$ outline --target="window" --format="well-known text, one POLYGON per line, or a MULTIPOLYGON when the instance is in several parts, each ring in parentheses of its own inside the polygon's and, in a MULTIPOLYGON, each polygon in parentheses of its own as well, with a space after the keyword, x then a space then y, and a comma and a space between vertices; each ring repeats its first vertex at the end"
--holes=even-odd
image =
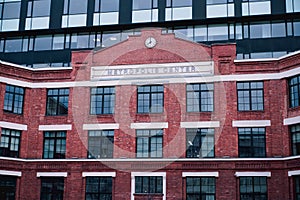
POLYGON ((136 149, 137 154, 137 158, 157 158, 162 157, 163 151, 162 153, 163 143, 163 130, 137 130, 136 133, 137 139, 136 137, 136 141, 137 151, 136 149))
POLYGON ((44 147, 43 158, 46 159, 63 159, 65 158, 66 148, 66 132, 64 131, 53 131, 49 132, 44 132, 44 147))
POLYGON ((298 124, 290 126, 291 140, 292 138, 291 144, 292 142, 292 155, 300 155, 300 124, 298 124))
POLYGON ((21 131, 8 129, 2 128, 1 138, 0 149, 0 156, 13 157, 19 157, 20 142, 21 136, 21 131))
POLYGON ((228 40, 229 36, 228 24, 220 24, 218 25, 208 25, 208 30, 207 28, 208 34, 208 41, 213 41, 228 40))
POLYGON ((300 5, 298 0, 286 0, 286 11, 287 13, 300 12, 300 5))
POLYGON ((295 196, 295 200, 300 200, 300 176, 293 176, 294 182, 294 186, 295 196))
POLYGON ((240 200, 257 200, 255 199, 263 200, 267 200, 267 178, 265 177, 240 177, 240 200))
POLYGON ((63 200, 64 186, 64 178, 62 177, 42 177, 41 180, 41 200, 63 200))
POLYGON ((264 109, 264 105, 263 88, 263 82, 239 82, 241 83, 237 83, 238 103, 238 110, 241 111, 260 111, 264 109))
POLYGON ((153 85, 151 86, 139 86, 137 91, 138 93, 138 107, 137 109, 138 113, 159 113, 163 112, 163 103, 164 91, 164 87, 159 85, 153 85))
POLYGON ((16 182, 17 178, 13 176, 6 176, 0 175, 0 199, 7 200, 13 200, 15 199, 16 187, 16 182))
POLYGON ((112 200, 112 177, 86 177, 86 200, 112 200))
POLYGON ((266 155, 266 148, 265 144, 266 144, 265 128, 238 128, 239 151, 239 157, 245 158, 254 157, 265 157, 266 155))
POLYGON ((103 130, 101 131, 89 131, 88 144, 88 158, 113 158, 113 153, 114 135, 114 131, 112 130, 103 130))
POLYGON ((243 0, 242 5, 242 16, 260 15, 267 14, 271 14, 271 1, 269 0, 243 0))
POLYGON ((189 158, 199 158, 214 157, 214 129, 186 129, 186 148, 187 146, 186 157, 189 158))
POLYGON ((291 108, 298 107, 300 105, 299 101, 300 97, 300 75, 299 75, 295 77, 294 77, 289 80, 289 98, 290 106, 291 108))
POLYGON ((271 24, 269 23, 255 23, 257 24, 253 23, 255 24, 250 24, 250 38, 270 38, 271 36, 271 24))
POLYGON ((213 107, 214 89, 214 84, 191 84, 187 85, 187 112, 209 112, 213 111, 213 107))
POLYGON ((165 19, 167 21, 175 20, 179 20, 192 19, 192 0, 167 0, 166 6, 165 19))
POLYGON ((162 194, 163 192, 163 177, 161 176, 136 176, 135 179, 135 193, 142 194, 162 194))
POLYGON ((4 111, 9 112, 16 114, 22 114, 23 112, 23 106, 25 89, 21 87, 9 85, 6 85, 6 88, 4 102, 4 111))
POLYGON ((132 23, 153 22, 157 22, 158 20, 158 0, 133 0, 132 20, 132 23))
POLYGON ((95 33, 79 33, 77 34, 72 34, 71 39, 71 48, 74 49, 90 48, 94 48, 95 46, 95 33))
POLYGON ((82 26, 86 26, 87 16, 87 11, 88 1, 86 0, 64 0, 64 9, 62 19, 62 28, 69 27, 75 27, 82 26))
POLYGON ((34 41, 35 41, 34 44, 34 51, 40 51, 51 50, 52 46, 52 36, 50 35, 43 35, 41 36, 37 36, 34 41))
POLYGON ((204 199, 211 200, 215 200, 215 178, 199 177, 187 177, 186 180, 186 200, 204 199))
POLYGON ((234 16, 234 4, 233 0, 206 0, 206 12, 207 18, 227 17, 231 17, 234 16))
POLYGON ((95 5, 94 16, 93 25, 95 26, 99 25, 103 25, 118 24, 119 20, 119 0, 95 0, 95 5))
POLYGON ((51 0, 29 0, 28 3, 27 14, 25 26, 25 30, 41 29, 45 29, 49 28, 50 14, 50 8, 51 0))
POLYGON ((46 115, 67 115, 68 113, 68 103, 69 93, 69 89, 49 89, 47 92, 47 108, 46 115))
POLYGON ((114 113, 115 95, 115 88, 113 87, 99 87, 95 88, 92 88, 91 91, 91 111, 90 109, 91 114, 97 114, 95 115, 104 114, 110 114, 114 113))
POLYGON ((3 0, 0 3, 0 31, 17 31, 19 30, 19 26, 21 5, 21 0, 7 0, 3 1, 3 0))

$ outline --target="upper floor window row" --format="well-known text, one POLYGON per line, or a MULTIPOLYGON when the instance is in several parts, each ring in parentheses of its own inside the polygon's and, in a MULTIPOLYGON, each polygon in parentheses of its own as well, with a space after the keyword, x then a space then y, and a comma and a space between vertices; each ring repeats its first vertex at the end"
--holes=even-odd
POLYGON ((242 3, 242 16, 246 16, 257 15, 271 14, 271 0, 243 0, 242 3))
POLYGON ((192 0, 167 0, 166 3, 165 17, 165 21, 180 20, 185 20, 192 19, 192 0))
POLYGON ((7 31, 18 31, 19 29, 20 16, 21 6, 21 0, 9 0, 4 1, 2 0, 0 3, 0 31, 4 32, 7 31))
POLYGON ((136 35, 140 34, 140 30, 128 30, 130 31, 114 32, 98 32, 100 33, 92 32, 82 33, 64 34, 44 35, 32 36, 16 37, 8 38, 4 40, 0 40, 0 52, 10 53, 17 52, 42 51, 52 50, 75 49, 89 49, 97 47, 107 47, 127 39, 129 35, 136 35))
POLYGON ((25 30, 44 29, 45 29, 49 28, 50 18, 50 8, 51 0, 29 0, 28 3, 27 13, 25 26, 25 30))

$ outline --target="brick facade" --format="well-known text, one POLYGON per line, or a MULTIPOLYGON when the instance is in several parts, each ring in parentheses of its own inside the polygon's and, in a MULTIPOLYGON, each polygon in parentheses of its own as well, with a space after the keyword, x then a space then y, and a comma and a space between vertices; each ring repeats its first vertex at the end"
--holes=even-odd
MULTIPOLYGON (((131 172, 146 172, 151 171, 166 172, 166 199, 171 200, 186 199, 185 178, 181 177, 183 172, 218 172, 216 179, 216 200, 239 200, 239 179, 235 176, 235 172, 271 172, 271 177, 267 177, 268 191, 268 199, 277 200, 289 199, 294 200, 294 185, 292 177, 287 175, 289 171, 300 170, 299 156, 291 157, 291 138, 288 125, 284 125, 284 120, 300 116, 300 107, 289 108, 288 78, 300 73, 300 53, 278 59, 239 61, 234 61, 236 50, 234 44, 206 46, 176 38, 171 34, 162 35, 160 30, 144 30, 140 36, 133 36, 122 42, 109 48, 93 52, 82 51, 74 52, 72 56, 72 68, 33 70, 2 62, 0 66, 0 108, 4 106, 5 88, 7 84, 25 87, 25 97, 22 115, 11 114, 0 109, 0 121, 18 124, 27 125, 27 130, 22 130, 19 158, 1 157, 0 168, 4 176, 6 171, 15 171, 22 172, 21 176, 17 178, 16 199, 28 200, 40 198, 40 180, 36 172, 68 172, 65 180, 64 199, 85 199, 85 179, 82 175, 83 172, 116 172, 113 182, 113 200, 131 199, 131 172), (214 112, 186 112, 186 84, 202 79, 198 77, 180 77, 178 82, 170 80, 163 75, 160 81, 153 79, 146 80, 141 77, 128 83, 126 79, 91 81, 91 71, 94 67, 103 66, 112 67, 124 65, 153 64, 198 62, 213 61, 214 76, 202 77, 209 82, 214 82, 214 112), (181 122, 207 122, 218 121, 220 125, 214 128, 215 132, 215 157, 207 159, 185 159, 186 139, 186 130, 181 126, 181 122), (266 127, 266 158, 238 158, 238 127, 233 127, 233 122, 243 120, 268 120, 272 123, 266 127), (163 159, 136 159, 136 131, 130 124, 146 123, 153 124, 167 121, 168 127, 163 129, 163 159), (87 152, 88 130, 83 129, 84 124, 118 124, 119 128, 114 131, 114 146, 113 159, 87 159, 87 152), (67 130, 66 143, 66 159, 59 160, 43 159, 43 132, 39 125, 67 125, 72 125, 71 130, 67 130), (164 85, 164 113, 145 114, 137 113, 137 86, 146 83, 155 84, 160 83, 164 85), (237 111, 237 81, 263 81, 264 111, 237 111), (115 86, 115 107, 114 114, 96 115, 90 115, 90 87, 108 85, 115 86), (47 88, 65 88, 70 88, 68 114, 64 116, 46 116, 47 88), (145 39, 150 36, 155 37, 158 45, 150 49, 146 48, 144 44, 145 39)), ((136 194, 134 199, 148 199, 145 195, 136 194)), ((164 199, 159 194, 151 199, 164 199)))

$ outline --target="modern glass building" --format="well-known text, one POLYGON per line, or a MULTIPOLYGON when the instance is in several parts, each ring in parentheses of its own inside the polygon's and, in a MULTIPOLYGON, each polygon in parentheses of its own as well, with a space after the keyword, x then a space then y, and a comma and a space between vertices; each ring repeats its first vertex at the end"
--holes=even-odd
POLYGON ((0 0, 0 59, 6 61, 15 63, 34 68, 70 66, 71 56, 72 51, 85 49, 104 48, 125 39, 131 34, 139 34, 140 29, 146 27, 161 27, 164 32, 168 33, 173 32, 179 37, 206 44, 219 43, 230 43, 235 42, 237 46, 236 54, 238 59, 278 57, 300 49, 300 2, 296 0, 173 0, 0 0))

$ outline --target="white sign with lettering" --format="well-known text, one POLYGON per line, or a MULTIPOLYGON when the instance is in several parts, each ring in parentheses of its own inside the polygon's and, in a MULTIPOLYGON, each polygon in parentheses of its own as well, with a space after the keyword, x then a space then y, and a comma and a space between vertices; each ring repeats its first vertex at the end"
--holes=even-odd
POLYGON ((213 61, 208 61, 204 62, 190 62, 178 63, 156 64, 130 65, 101 66, 91 67, 91 80, 97 81, 98 80, 118 80, 125 79, 129 80, 144 79, 154 79, 186 77, 201 76, 212 76, 214 73, 214 66, 213 61))

